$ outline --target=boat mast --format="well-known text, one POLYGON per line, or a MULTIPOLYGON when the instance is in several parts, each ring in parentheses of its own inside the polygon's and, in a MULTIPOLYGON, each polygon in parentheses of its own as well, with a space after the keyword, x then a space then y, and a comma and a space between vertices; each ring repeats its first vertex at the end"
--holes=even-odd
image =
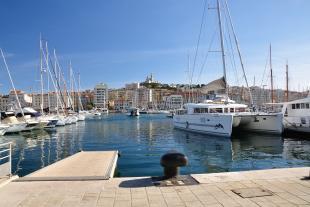
POLYGON ((40 33, 40 76, 41 92, 41 102, 40 100, 41 104, 40 103, 41 112, 42 116, 44 113, 44 109, 43 111, 44 107, 43 103, 44 101, 44 90, 43 86, 44 88, 43 83, 43 59, 42 55, 43 51, 42 44, 42 38, 40 33))
POLYGON ((272 61, 272 48, 270 43, 270 58, 269 56, 270 60, 270 74, 271 78, 270 76, 271 86, 271 103, 274 103, 274 88, 273 83, 274 85, 273 80, 273 76, 272 61))
POLYGON ((15 97, 17 101, 19 107, 21 111, 22 115, 25 121, 25 119, 23 109, 22 110, 21 104, 18 97, 16 89, 14 85, 14 83, 11 76, 6 60, 3 52, 1 48, 0 47, 2 57, 7 71, 10 81, 14 91, 15 97))
MULTIPOLYGON (((220 2, 221 1, 217 0, 217 5, 218 21, 220 33, 221 52, 222 56, 223 72, 224 78, 226 83, 227 83, 226 74, 226 65, 225 56, 224 47, 223 32, 221 19, 220 2)), ((225 90, 227 97, 228 100, 228 89, 226 84, 225 89, 225 90)))
MULTIPOLYGON (((50 108, 51 110, 50 101, 50 90, 49 86, 50 88, 49 84, 50 86, 49 80, 50 82, 49 76, 47 73, 47 88, 48 104, 48 112, 50 115, 50 108)), ((46 70, 50 69, 49 68, 49 59, 48 44, 46 40, 45 44, 46 56, 46 70)))
POLYGON ((286 67, 286 102, 290 101, 289 100, 289 84, 288 69, 288 62, 287 60, 286 67))
POLYGON ((229 8, 226 0, 225 1, 225 5, 229 19, 230 25, 233 33, 234 39, 237 49, 240 62, 243 73, 243 74, 246 84, 249 94, 250 98, 250 102, 253 107, 254 105, 254 103, 252 93, 250 88, 248 82, 244 67, 243 59, 241 54, 241 50, 240 49, 239 44, 235 31, 234 26, 232 22, 232 18, 231 17, 229 8))
POLYGON ((69 74, 70 78, 69 76, 70 86, 70 97, 72 110, 75 111, 75 107, 74 92, 73 80, 73 76, 72 67, 71 61, 70 59, 69 68, 69 74))

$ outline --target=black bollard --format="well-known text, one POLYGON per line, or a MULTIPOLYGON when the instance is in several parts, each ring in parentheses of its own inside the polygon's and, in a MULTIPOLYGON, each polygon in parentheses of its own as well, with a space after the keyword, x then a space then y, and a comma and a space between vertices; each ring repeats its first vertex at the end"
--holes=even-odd
POLYGON ((161 159, 160 163, 164 168, 164 177, 166 178, 170 178, 175 177, 179 175, 179 167, 185 166, 188 164, 188 160, 186 156, 183 154, 176 151, 171 151, 161 157, 161 159))

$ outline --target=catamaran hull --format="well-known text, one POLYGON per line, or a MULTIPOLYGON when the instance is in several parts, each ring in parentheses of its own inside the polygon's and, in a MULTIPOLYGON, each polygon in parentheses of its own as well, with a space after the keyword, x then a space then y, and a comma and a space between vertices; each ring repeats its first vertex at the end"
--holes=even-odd
POLYGON ((248 131, 265 133, 278 134, 282 134, 283 130, 283 123, 282 125, 283 120, 283 116, 280 112, 279 114, 250 114, 234 115, 234 119, 239 119, 241 118, 239 126, 234 127, 233 131, 234 130, 244 130, 248 131))
POLYGON ((180 129, 182 129, 188 131, 201 133, 206 134, 219 136, 230 137, 232 133, 233 117, 232 115, 207 114, 201 114, 189 115, 185 114, 183 115, 174 115, 173 119, 174 127, 180 129))

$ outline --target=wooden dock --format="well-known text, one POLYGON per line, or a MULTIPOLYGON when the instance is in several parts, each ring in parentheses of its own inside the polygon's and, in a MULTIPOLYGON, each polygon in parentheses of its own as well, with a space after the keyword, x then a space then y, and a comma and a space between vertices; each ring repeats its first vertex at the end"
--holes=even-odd
POLYGON ((116 166, 118 155, 118 151, 82 151, 57 162, 16 180, 14 182, 31 181, 68 181, 99 180, 106 180, 113 177, 116 166))

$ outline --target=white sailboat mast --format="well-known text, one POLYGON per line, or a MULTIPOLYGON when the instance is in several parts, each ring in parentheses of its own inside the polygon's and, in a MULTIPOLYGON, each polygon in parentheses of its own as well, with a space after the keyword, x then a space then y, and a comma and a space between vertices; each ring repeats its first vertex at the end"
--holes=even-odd
MULTIPOLYGON (((223 33, 221 17, 221 11, 220 2, 221 1, 217 0, 217 5, 218 21, 220 33, 220 37, 221 51, 222 60, 223 68, 223 75, 225 79, 226 83, 227 82, 226 75, 226 66, 225 55, 224 46, 223 33)), ((227 92, 227 85, 226 87, 226 94, 227 92)))
POLYGON ((229 8, 226 0, 225 1, 225 5, 229 19, 230 25, 233 33, 234 39, 237 49, 240 62, 243 73, 243 74, 250 97, 250 102, 253 107, 254 105, 254 104, 251 90, 248 83, 247 77, 245 71, 243 60, 241 53, 240 46, 239 48, 239 44, 235 31, 234 26, 232 22, 232 18, 231 17, 229 8))
MULTIPOLYGON (((50 78, 49 80, 49 76, 47 73, 47 88, 48 104, 48 108, 49 112, 48 113, 50 114, 51 105, 50 104, 50 91, 49 84, 50 78)), ((46 58, 46 69, 49 70, 49 55, 48 48, 48 44, 49 43, 45 42, 46 58)))
POLYGON ((40 36, 40 75, 41 91, 41 102, 40 100, 41 104, 40 103, 41 112, 42 116, 44 113, 44 92, 43 77, 43 57, 41 56, 43 56, 42 52, 43 54, 42 40, 41 33, 40 36))
POLYGON ((15 97, 18 103, 18 105, 21 111, 23 117, 24 117, 24 113, 19 100, 16 89, 14 85, 14 83, 11 76, 6 60, 3 52, 1 48, 0 47, 2 57, 7 71, 9 78, 15 94, 15 97))

